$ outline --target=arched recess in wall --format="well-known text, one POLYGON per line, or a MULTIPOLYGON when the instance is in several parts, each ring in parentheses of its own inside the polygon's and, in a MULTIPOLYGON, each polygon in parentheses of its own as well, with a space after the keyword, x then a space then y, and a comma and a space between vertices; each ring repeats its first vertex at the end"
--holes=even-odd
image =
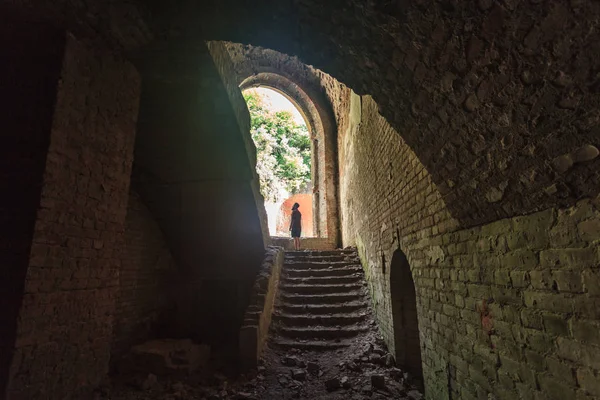
POLYGON ((312 146, 312 181, 314 189, 314 198, 313 213, 316 236, 328 238, 332 243, 337 244, 340 239, 339 228, 338 195, 336 175, 337 171, 336 134, 336 126, 332 111, 325 101, 310 95, 291 79, 274 71, 262 71, 246 77, 240 77, 240 87, 242 91, 251 88, 262 87, 271 89, 283 95, 295 105, 305 120, 311 136, 312 146))
POLYGON ((399 248, 393 253, 390 269, 390 284, 395 352, 396 363, 407 370, 417 378, 422 379, 423 372, 422 368, 421 351, 417 313, 416 294, 414 282, 408 261, 406 256, 399 248))

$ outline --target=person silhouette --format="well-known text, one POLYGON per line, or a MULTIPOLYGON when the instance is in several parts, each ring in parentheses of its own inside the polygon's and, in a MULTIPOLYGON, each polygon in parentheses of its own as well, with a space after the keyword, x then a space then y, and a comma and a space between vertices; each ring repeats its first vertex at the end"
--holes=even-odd
POLYGON ((298 210, 299 206, 300 207, 299 203, 294 203, 292 210, 290 226, 291 237, 294 239, 294 247, 296 251, 300 249, 301 223, 301 214, 298 210))

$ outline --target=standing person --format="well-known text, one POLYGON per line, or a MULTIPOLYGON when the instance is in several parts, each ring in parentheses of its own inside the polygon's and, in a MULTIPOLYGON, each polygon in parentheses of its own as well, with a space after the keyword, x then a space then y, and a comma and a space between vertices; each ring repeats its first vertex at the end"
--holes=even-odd
POLYGON ((301 214, 298 210, 300 205, 297 203, 295 203, 292 208, 291 220, 290 227, 291 235, 294 240, 294 247, 297 252, 300 248, 301 224, 301 214))

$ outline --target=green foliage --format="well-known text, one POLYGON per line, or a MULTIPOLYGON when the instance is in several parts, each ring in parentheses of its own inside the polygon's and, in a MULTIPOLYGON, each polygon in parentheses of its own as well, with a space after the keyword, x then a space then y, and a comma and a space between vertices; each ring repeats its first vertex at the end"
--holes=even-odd
POLYGON ((262 96, 256 92, 246 91, 244 95, 251 117, 251 136, 257 148, 257 171, 260 178, 261 191, 266 200, 276 202, 281 199, 284 190, 293 195, 300 192, 306 188, 311 179, 311 143, 309 133, 305 125, 299 125, 295 122, 291 113, 286 111, 274 112, 268 109, 262 96))

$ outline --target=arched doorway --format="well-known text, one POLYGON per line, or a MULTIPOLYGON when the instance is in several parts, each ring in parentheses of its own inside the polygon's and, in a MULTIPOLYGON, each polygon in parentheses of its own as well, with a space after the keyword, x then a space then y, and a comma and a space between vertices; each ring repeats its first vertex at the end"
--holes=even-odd
POLYGON ((311 209, 313 230, 309 236, 323 238, 335 244, 339 243, 339 223, 337 197, 337 190, 334 171, 336 167, 335 140, 335 123, 329 109, 318 98, 313 98, 298 85, 286 77, 272 72, 260 72, 243 79, 240 84, 240 88, 244 93, 250 89, 257 89, 273 91, 284 97, 295 107, 302 117, 310 134, 311 144, 311 181, 310 190, 302 193, 312 196, 312 205, 311 209))
POLYGON ((394 252, 391 263, 390 270, 390 284, 394 337, 395 356, 397 364, 412 374, 417 378, 422 379, 422 364, 417 313, 416 294, 414 283, 409 264, 406 255, 399 249, 394 252))

